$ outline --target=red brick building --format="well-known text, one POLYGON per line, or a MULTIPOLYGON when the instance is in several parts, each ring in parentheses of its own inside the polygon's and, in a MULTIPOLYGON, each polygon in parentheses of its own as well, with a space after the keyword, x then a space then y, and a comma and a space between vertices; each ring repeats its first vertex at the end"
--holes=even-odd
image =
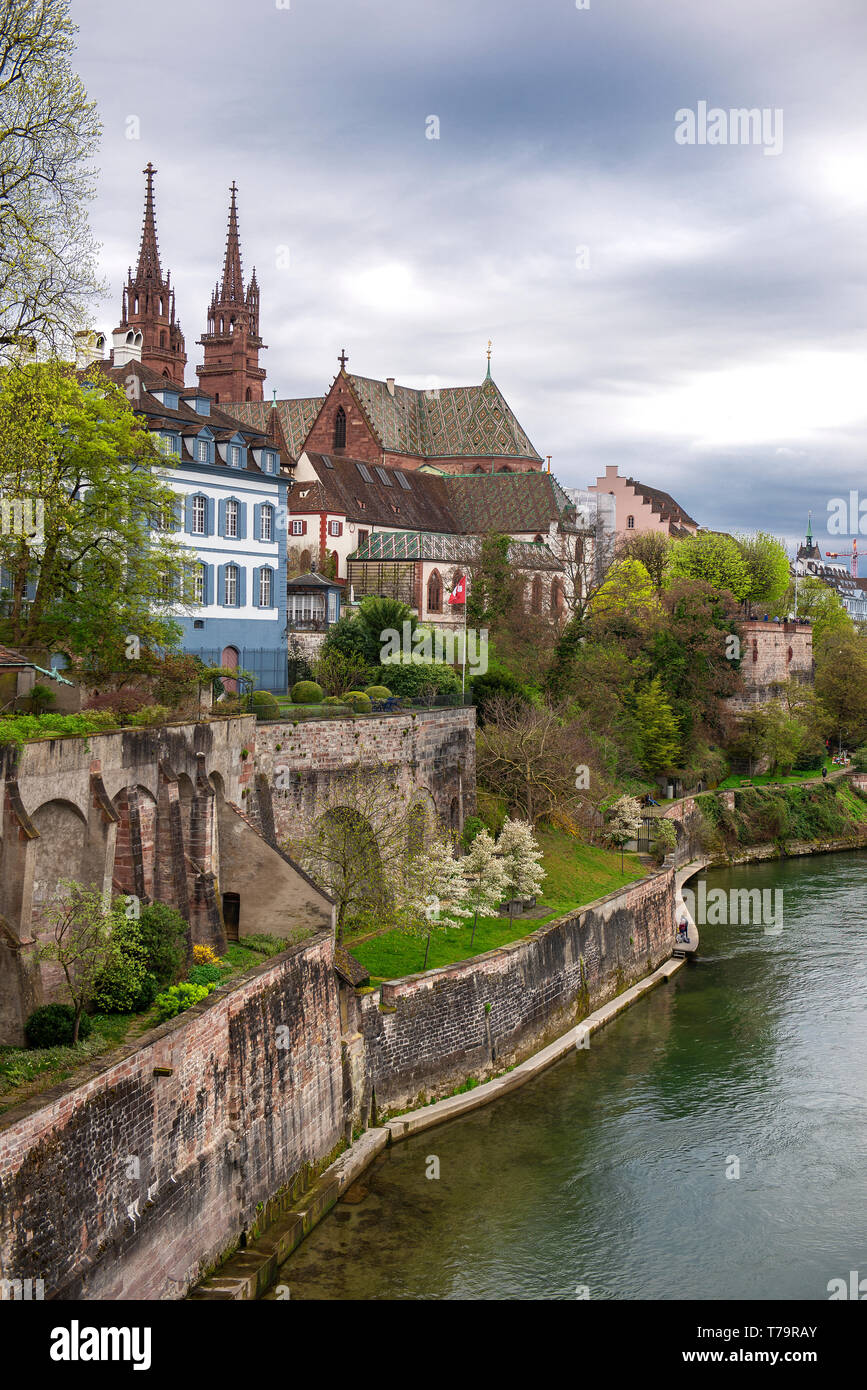
MULTIPOLYGON (((439 388, 426 390, 398 386, 393 377, 383 381, 347 373, 345 352, 340 357, 340 369, 324 397, 287 399, 274 401, 290 453, 297 459, 305 451, 411 471, 425 467, 449 474, 539 472, 544 464, 491 376, 489 361, 487 374, 480 386, 439 388)), ((227 408, 243 422, 261 429, 271 404, 247 404, 238 395, 227 408)))

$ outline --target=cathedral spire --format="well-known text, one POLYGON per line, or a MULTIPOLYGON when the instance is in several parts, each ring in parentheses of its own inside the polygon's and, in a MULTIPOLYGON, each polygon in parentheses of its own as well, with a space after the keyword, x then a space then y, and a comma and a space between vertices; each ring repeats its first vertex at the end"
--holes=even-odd
POLYGON ((149 161, 144 171, 147 181, 141 243, 136 274, 136 284, 142 284, 147 281, 160 285, 162 280, 155 220, 153 189, 153 179, 157 169, 149 161))
POLYGON ((234 180, 231 186, 231 202, 230 206, 226 249, 222 283, 220 289, 220 299, 223 304, 243 304, 245 299, 239 235, 236 200, 237 187, 234 180))
POLYGON ((146 178, 145 203, 139 255, 135 275, 130 268, 126 285, 123 290, 120 329, 141 332, 142 363, 179 386, 184 386, 184 369, 187 360, 183 335, 175 310, 175 296, 168 271, 163 273, 160 263, 154 205, 154 177, 157 171, 149 161, 144 171, 146 178))
POLYGON ((207 313, 207 328, 200 341, 204 349, 204 363, 196 369, 200 384, 217 401, 262 401, 265 370, 258 365, 258 354, 264 345, 259 334, 259 287, 254 268, 249 286, 245 292, 242 266, 237 205, 237 186, 233 180, 230 191, 231 198, 222 278, 215 287, 207 313))

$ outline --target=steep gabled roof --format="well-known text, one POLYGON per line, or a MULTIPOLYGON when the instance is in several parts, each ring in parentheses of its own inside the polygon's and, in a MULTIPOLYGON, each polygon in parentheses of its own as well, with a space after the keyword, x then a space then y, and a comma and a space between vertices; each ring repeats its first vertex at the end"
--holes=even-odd
POLYGON ((663 518, 681 526, 696 527, 697 523, 668 493, 641 483, 632 478, 626 478, 626 484, 633 487, 639 496, 650 504, 654 512, 663 518))
POLYGON ((327 511, 345 515, 346 519, 366 526, 375 525, 437 531, 459 530, 450 506, 446 485, 448 480, 440 476, 390 468, 382 470, 388 482, 383 482, 376 466, 349 458, 308 452, 305 456, 310 460, 316 475, 316 482, 297 482, 290 496, 291 511, 327 511), (398 483, 397 473, 403 476, 407 486, 403 487, 398 483))
POLYGON ((255 429, 264 430, 268 428, 272 409, 276 411, 289 454, 296 461, 303 450, 305 441, 315 420, 325 401, 325 397, 292 399, 273 402, 221 402, 221 406, 238 420, 255 429))
MULTIPOLYGON (((541 463, 541 459, 494 381, 489 376, 478 386, 441 388, 425 390, 394 385, 393 394, 387 382, 347 373, 346 377, 384 452, 424 458, 509 457, 541 463)), ((289 450, 296 459, 327 397, 283 399, 276 402, 289 450)), ((232 402, 225 407, 240 419, 261 429, 271 403, 232 402)))

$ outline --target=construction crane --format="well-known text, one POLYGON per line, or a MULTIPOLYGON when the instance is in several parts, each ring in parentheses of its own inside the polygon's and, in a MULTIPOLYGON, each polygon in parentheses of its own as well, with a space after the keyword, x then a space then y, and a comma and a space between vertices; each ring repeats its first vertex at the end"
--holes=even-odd
POLYGON ((840 558, 849 557, 851 560, 851 572, 854 579, 858 579, 858 562, 857 539, 853 539, 852 549, 841 552, 825 552, 827 558, 840 558))

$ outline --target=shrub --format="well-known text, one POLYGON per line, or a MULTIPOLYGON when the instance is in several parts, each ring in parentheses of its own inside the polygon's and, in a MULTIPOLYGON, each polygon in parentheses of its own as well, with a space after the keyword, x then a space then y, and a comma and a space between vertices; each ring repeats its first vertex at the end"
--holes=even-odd
POLYGON ((167 990, 156 997, 155 1004, 161 1019, 166 1020, 192 1007, 207 997, 217 987, 214 983, 203 985, 188 983, 180 983, 172 986, 167 990))
POLYGON ((191 967, 188 976, 188 982, 197 985, 206 985, 220 982, 222 978, 222 971, 218 966, 211 964, 202 964, 191 967))
POLYGON ((39 715, 18 715, 0 718, 0 744, 13 744, 21 748, 26 741, 65 736, 86 735, 117 727, 118 719, 110 710, 91 710, 77 714, 65 715, 53 713, 46 713, 39 715))
POLYGON ((459 695, 461 690, 461 679, 446 663, 432 662, 420 664, 390 664, 382 668, 388 675, 389 687, 393 695, 414 698, 430 691, 438 695, 459 695))
POLYGON ((169 719, 171 712, 167 706, 158 705, 145 705, 135 713, 129 716, 125 722, 134 727, 144 727, 163 724, 169 719))
POLYGON ((147 697, 142 692, 132 689, 120 689, 96 694, 92 696, 85 707, 85 711, 108 711, 114 714, 120 722, 129 722, 130 716, 135 714, 147 705, 147 697))
POLYGON ((323 696, 322 688, 315 681, 299 681, 293 686, 291 694, 293 703, 303 705, 318 704, 322 702, 323 696))
POLYGON ((852 765, 855 770, 860 771, 867 771, 867 744, 856 749, 852 755, 852 765))
POLYGON ((252 710, 260 719, 280 719, 280 709, 277 699, 270 691, 259 690, 254 692, 252 696, 252 710))
MULTIPOLYGON (((54 1046, 67 1046, 72 1044, 75 1010, 71 1005, 55 1003, 39 1006, 28 1017, 25 1026, 26 1041, 29 1048, 48 1048, 54 1046)), ((83 1013, 79 1023, 79 1042, 85 1040, 92 1031, 91 1019, 83 1013)))
POLYGON ((372 703, 369 697, 365 692, 359 691, 349 691, 343 698, 345 704, 351 708, 354 713, 359 714, 369 713, 372 709, 372 703))
POLYGON ((135 1012, 152 1002, 156 989, 156 981, 152 974, 153 989, 148 980, 148 955, 137 919, 118 917, 112 930, 111 939, 114 951, 111 961, 97 978, 94 986, 93 1001, 98 1011, 109 1014, 135 1012))
POLYGON ((183 972, 188 956, 188 925, 177 909, 163 903, 153 903, 143 907, 137 924, 146 953, 147 968, 156 978, 157 988, 161 989, 177 980, 183 972))
POLYGON ((196 965, 204 964, 213 965, 220 965, 220 958, 211 946, 203 944, 195 944, 192 949, 192 954, 193 960, 196 965))
POLYGON ((30 704, 31 712, 36 715, 50 708, 56 701, 56 691, 49 686, 39 683, 35 683, 30 692, 30 704))
POLYGON ((341 696, 333 695, 329 695, 324 697, 322 702, 323 706, 334 707, 341 707, 345 705, 345 701, 341 696))
POLYGON ((485 821, 479 816, 470 816, 465 819, 462 835, 462 843, 464 848, 468 849, 477 835, 481 830, 485 829, 485 821))
POLYGON ((342 651, 328 648, 326 643, 317 662, 314 675, 316 680, 328 695, 340 695, 348 689, 364 687, 374 678, 370 665, 363 656, 347 654, 342 651))
POLYGON ((391 697, 391 691, 386 687, 382 685, 371 685, 365 689, 365 694, 372 700, 384 700, 391 697))

